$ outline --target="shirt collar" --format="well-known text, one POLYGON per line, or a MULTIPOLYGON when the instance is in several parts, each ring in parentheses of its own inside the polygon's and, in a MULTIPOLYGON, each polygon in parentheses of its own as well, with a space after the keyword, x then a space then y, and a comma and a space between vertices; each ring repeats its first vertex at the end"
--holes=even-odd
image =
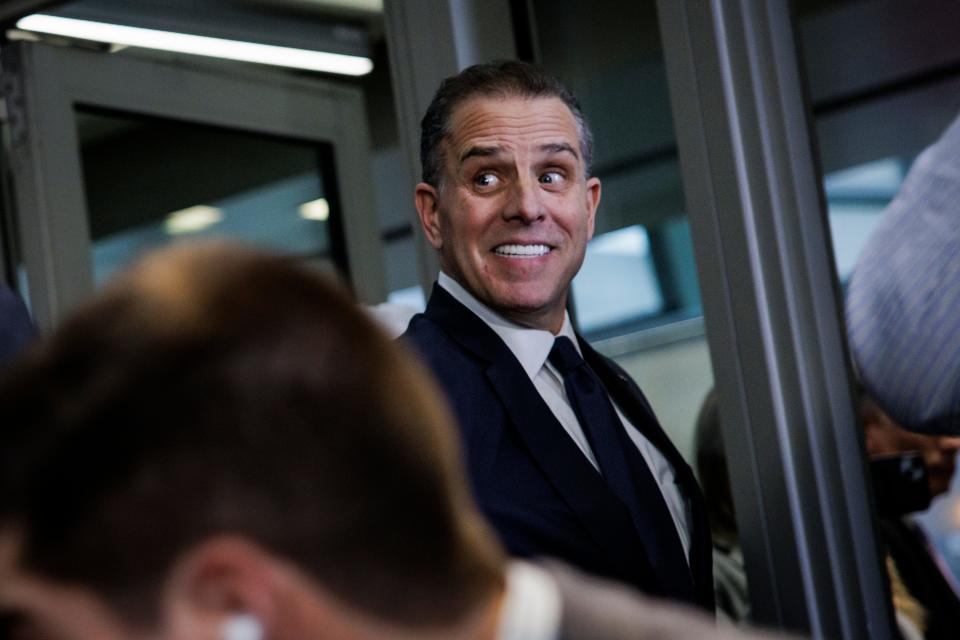
POLYGON ((580 348, 567 312, 565 310, 563 323, 560 331, 556 336, 550 331, 525 327, 508 320, 485 305, 451 277, 441 271, 438 280, 438 284, 487 324, 501 339, 515 356, 528 376, 533 381, 546 362, 556 337, 565 336, 571 340, 580 353, 580 348))
POLYGON ((553 576, 542 568, 529 562, 516 560, 509 563, 506 573, 506 591, 501 612, 497 640, 556 640, 560 633, 562 610, 562 596, 553 576))

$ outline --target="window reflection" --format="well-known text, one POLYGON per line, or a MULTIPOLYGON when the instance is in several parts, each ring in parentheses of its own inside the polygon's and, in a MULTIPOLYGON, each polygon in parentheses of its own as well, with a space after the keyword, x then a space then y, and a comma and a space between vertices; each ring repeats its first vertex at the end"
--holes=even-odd
POLYGON ((285 254, 298 256, 326 271, 344 270, 345 263, 339 233, 336 195, 332 188, 332 161, 328 145, 277 138, 221 128, 78 106, 77 121, 90 230, 94 283, 98 286, 137 257, 160 246, 187 239, 232 238, 285 254))
POLYGON ((580 329, 586 333, 659 312, 663 307, 663 299, 654 272, 649 239, 645 228, 641 224, 631 226, 599 235, 589 243, 584 264, 573 283, 573 292, 576 302, 576 315, 580 329))
POLYGON ((603 183, 594 242, 590 242, 582 269, 572 285, 572 307, 578 328, 600 351, 615 359, 641 386, 668 434, 688 460, 692 449, 692 433, 700 400, 712 384, 711 364, 700 315, 701 308, 692 241, 687 219, 655 0, 622 1, 534 0, 526 4, 532 15, 530 38, 537 61, 572 88, 595 135, 593 172, 603 183))
POLYGON ((833 240, 837 272, 841 282, 846 282, 861 251, 884 209, 894 197, 906 174, 907 162, 897 156, 870 162, 828 174, 823 180, 827 199, 830 227, 833 240))

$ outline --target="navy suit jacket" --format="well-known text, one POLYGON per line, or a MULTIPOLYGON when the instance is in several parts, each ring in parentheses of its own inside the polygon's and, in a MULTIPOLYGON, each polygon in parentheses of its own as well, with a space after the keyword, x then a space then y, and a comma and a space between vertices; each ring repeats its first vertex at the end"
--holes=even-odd
MULTIPOLYGON (((653 596, 668 596, 657 578, 629 512, 561 426, 509 348, 489 326, 436 284, 425 312, 413 318, 403 338, 421 354, 446 392, 458 419, 474 496, 510 553, 523 557, 554 556, 598 575, 626 582, 653 596)), ((623 413, 664 455, 674 467, 679 487, 691 506, 691 565, 694 593, 683 599, 713 611, 713 591, 710 536, 701 493, 692 472, 663 431, 639 388, 615 363, 600 355, 578 336, 583 354, 623 413)))

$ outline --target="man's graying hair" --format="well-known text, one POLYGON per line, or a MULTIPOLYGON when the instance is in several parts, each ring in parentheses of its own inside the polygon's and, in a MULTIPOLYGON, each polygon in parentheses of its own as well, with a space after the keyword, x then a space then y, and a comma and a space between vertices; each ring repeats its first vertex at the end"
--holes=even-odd
POLYGON ((577 125, 580 147, 587 177, 591 173, 593 140, 590 129, 584 118, 579 104, 571 91, 556 78, 534 64, 509 59, 471 66, 443 81, 434 96, 421 122, 421 147, 422 181, 436 188, 440 188, 444 159, 441 145, 445 136, 449 134, 449 124, 452 113, 461 104, 474 97, 492 97, 559 98, 570 110, 577 125))

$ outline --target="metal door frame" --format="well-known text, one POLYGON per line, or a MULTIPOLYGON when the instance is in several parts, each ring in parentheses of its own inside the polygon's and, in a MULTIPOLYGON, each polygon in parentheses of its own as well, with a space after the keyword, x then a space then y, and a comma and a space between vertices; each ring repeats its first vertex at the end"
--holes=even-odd
POLYGON ((350 277, 360 300, 377 303, 385 296, 377 222, 370 184, 368 125, 360 89, 301 76, 242 65, 213 64, 189 59, 161 60, 31 42, 14 42, 3 46, 3 82, 9 121, 9 157, 12 168, 22 259, 28 275, 32 310, 39 325, 47 330, 70 308, 93 292, 89 231, 73 105, 79 104, 332 144, 350 277))
POLYGON ((707 330, 748 577, 753 617, 759 622, 830 638, 896 638, 884 563, 881 556, 861 430, 855 415, 830 235, 814 149, 809 105, 798 66, 793 20, 787 0, 657 0, 689 216, 694 237, 707 330))

